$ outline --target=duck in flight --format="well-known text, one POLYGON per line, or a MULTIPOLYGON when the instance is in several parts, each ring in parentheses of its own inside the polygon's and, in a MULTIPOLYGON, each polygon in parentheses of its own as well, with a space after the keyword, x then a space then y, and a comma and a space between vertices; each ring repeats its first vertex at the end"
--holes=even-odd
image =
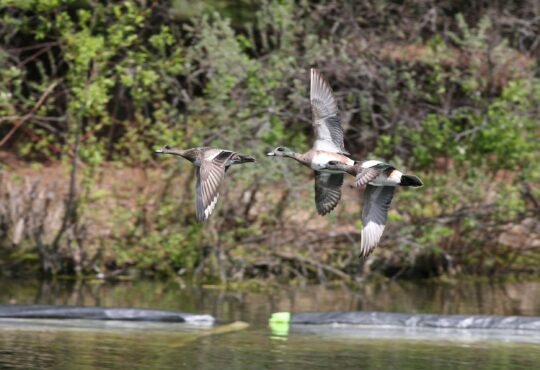
POLYGON ((160 149, 155 151, 156 154, 168 154, 181 157, 193 163, 196 168, 196 217, 199 222, 206 220, 211 214, 215 207, 219 196, 219 187, 224 178, 225 174, 230 166, 250 162, 255 162, 254 158, 250 156, 237 153, 229 150, 207 147, 200 147, 183 150, 175 148, 169 145, 166 145, 160 149))
POLYGON ((361 241, 361 257, 367 257, 379 243, 383 233, 387 219, 388 210, 394 194, 394 191, 397 186, 408 187, 419 187, 424 186, 422 182, 417 176, 405 174, 399 171, 394 167, 386 163, 374 160, 360 162, 356 162, 352 165, 342 163, 338 161, 330 161, 325 165, 326 169, 333 171, 339 171, 350 174, 355 177, 354 187, 359 187, 366 186, 363 194, 361 220, 362 220, 361 241))
POLYGON ((315 174, 315 201, 317 210, 320 215, 324 215, 332 211, 338 203, 341 197, 341 188, 344 176, 342 171, 334 171, 326 166, 328 162, 333 161, 340 164, 352 166, 355 162, 348 157, 349 153, 344 148, 343 131, 336 101, 331 88, 317 69, 311 69, 311 76, 310 99, 315 136, 315 140, 311 149, 303 154, 297 153, 286 147, 278 147, 268 154, 268 156, 289 157, 314 170, 315 174))

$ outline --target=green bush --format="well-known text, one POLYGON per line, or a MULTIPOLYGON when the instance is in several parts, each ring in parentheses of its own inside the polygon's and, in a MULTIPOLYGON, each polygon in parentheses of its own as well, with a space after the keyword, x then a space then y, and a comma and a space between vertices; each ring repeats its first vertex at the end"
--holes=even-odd
MULTIPOLYGON (((312 172, 290 161, 268 160, 262 153, 281 144, 301 152, 309 147, 313 133, 308 98, 309 67, 320 68, 334 89, 341 110, 347 149, 358 159, 380 157, 421 176, 427 186, 418 191, 400 190, 393 204, 383 242, 373 258, 383 260, 383 265, 427 271, 431 274, 492 271, 534 260, 536 249, 507 246, 501 236, 513 226, 525 225, 538 211, 540 168, 538 110, 540 94, 537 66, 530 56, 539 54, 533 26, 537 11, 532 1, 506 3, 503 8, 512 17, 501 18, 493 5, 471 9, 447 0, 428 5, 420 2, 296 2, 289 0, 245 0, 243 9, 222 1, 206 1, 202 4, 150 1, 99 2, 38 0, 3 2, 0 57, 0 122, 11 123, 0 127, 4 147, 28 162, 53 163, 59 159, 68 170, 78 157, 78 190, 69 236, 64 235, 58 253, 62 255, 64 268, 93 247, 85 262, 77 262, 86 272, 118 266, 169 273, 180 269, 192 272, 209 260, 206 273, 215 276, 315 276, 323 281, 325 274, 361 273, 353 251, 357 243, 358 211, 349 200, 326 219, 314 218, 311 182, 306 181, 312 172), (193 170, 190 164, 152 156, 152 149, 168 143, 184 147, 207 145, 226 147, 258 157, 258 163, 229 171, 216 214, 203 226, 195 224, 193 205, 193 170), (144 169, 145 180, 133 181, 133 190, 117 190, 105 180, 116 179, 116 171, 144 169)), ((3 222, 2 230, 12 234, 13 223, 3 222)), ((8 238, 3 238, 1 249, 14 248, 8 238)), ((120 182, 132 182, 118 174, 120 182)), ((33 245, 30 237, 22 244, 33 245)))

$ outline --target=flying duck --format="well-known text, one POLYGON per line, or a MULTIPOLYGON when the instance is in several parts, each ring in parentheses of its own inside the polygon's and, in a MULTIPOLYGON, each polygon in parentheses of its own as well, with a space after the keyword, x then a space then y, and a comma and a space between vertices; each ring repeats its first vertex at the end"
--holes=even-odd
POLYGON ((332 211, 338 203, 341 197, 341 187, 343 183, 343 171, 333 171, 325 166, 330 160, 345 165, 354 165, 354 161, 348 157, 349 153, 345 150, 341 122, 337 105, 331 88, 317 69, 311 69, 311 79, 310 98, 315 136, 315 140, 311 149, 303 154, 297 153, 286 147, 278 147, 268 154, 268 156, 289 157, 314 170, 315 174, 315 201, 317 210, 320 215, 324 215, 332 211))
POLYGON ((386 163, 374 160, 370 160, 362 162, 356 162, 352 165, 344 164, 337 161, 331 161, 326 164, 326 168, 333 171, 341 171, 349 174, 355 176, 354 187, 360 187, 366 185, 363 195, 361 221, 362 219, 361 242, 361 256, 366 257, 371 253, 378 244, 382 236, 387 219, 388 210, 394 194, 394 190, 396 186, 409 187, 419 187, 424 186, 422 182, 417 176, 404 174, 392 166, 386 163))
POLYGON ((215 207, 219 196, 219 187, 224 178, 225 174, 231 165, 240 164, 250 162, 255 162, 254 158, 250 156, 237 153, 229 150, 207 147, 200 147, 183 150, 175 148, 169 145, 165 145, 160 149, 155 151, 156 154, 169 154, 178 156, 186 159, 193 163, 196 168, 196 217, 199 222, 206 220, 211 214, 215 207))

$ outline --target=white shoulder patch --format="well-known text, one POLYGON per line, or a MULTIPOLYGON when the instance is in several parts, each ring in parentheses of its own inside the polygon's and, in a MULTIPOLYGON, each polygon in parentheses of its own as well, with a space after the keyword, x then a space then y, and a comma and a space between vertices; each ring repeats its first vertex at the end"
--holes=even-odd
POLYGON ((401 178, 403 174, 403 173, 397 170, 392 171, 392 172, 388 178, 389 180, 398 184, 401 182, 401 178))
POLYGON ((383 163, 383 162, 375 160, 370 160, 363 162, 361 165, 362 168, 368 168, 373 167, 379 164, 383 163))

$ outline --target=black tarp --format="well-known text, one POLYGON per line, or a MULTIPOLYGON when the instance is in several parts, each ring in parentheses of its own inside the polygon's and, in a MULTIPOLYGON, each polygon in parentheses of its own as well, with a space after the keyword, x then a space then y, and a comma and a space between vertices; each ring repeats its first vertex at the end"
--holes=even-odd
POLYGON ((212 316, 203 314, 195 314, 175 311, 148 309, 111 307, 62 306, 50 305, 33 305, 5 304, 0 306, 0 318, 52 319, 75 319, 98 320, 142 321, 167 322, 206 323, 213 323, 215 320, 212 316))
POLYGON ((528 316, 507 316, 485 315, 449 315, 427 314, 415 314, 357 311, 359 312, 319 312, 291 313, 289 324, 320 325, 338 324, 349 325, 354 325, 400 327, 447 328, 466 329, 499 329, 522 330, 536 330, 540 331, 540 317, 528 316))

